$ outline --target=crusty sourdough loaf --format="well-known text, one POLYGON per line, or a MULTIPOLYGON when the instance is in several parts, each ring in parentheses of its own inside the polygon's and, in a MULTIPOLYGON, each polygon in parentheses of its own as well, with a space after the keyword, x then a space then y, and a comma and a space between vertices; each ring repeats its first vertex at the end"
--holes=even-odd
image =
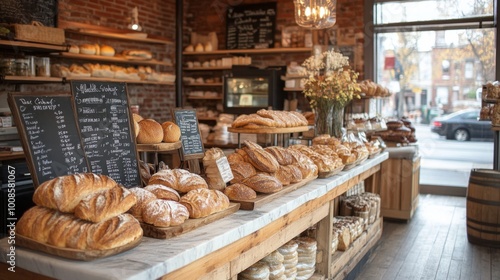
POLYGON ((230 203, 228 197, 223 193, 221 191, 208 189, 194 189, 189 192, 182 197, 181 198, 180 203, 184 205, 188 209, 190 218, 199 218, 208 216, 214 213, 222 211, 228 208, 230 203))
POLYGON ((148 191, 149 191, 154 194, 157 198, 165 200, 179 201, 180 197, 179 193, 175 190, 169 187, 159 184, 150 184, 143 188, 148 191))
POLYGON ((264 193, 273 193, 278 191, 282 189, 283 187, 282 183, 276 178, 272 176, 260 173, 248 178, 243 180, 242 182, 243 184, 248 186, 257 192, 264 193))
POLYGON ((99 192, 110 189, 118 185, 114 180, 107 176, 90 173, 79 173, 81 174, 76 174, 61 176, 44 182, 36 188, 33 197, 34 204, 67 213, 73 213, 75 208, 81 200, 90 195, 99 192))
POLYGON ((64 248, 69 248, 83 250, 106 250, 126 245, 142 237, 143 232, 141 227, 137 220, 132 216, 128 214, 122 214, 98 223, 93 223, 79 219, 70 214, 65 214, 54 210, 39 206, 35 206, 26 211, 20 219, 16 226, 16 233, 25 237, 30 238, 38 242, 64 248))
POLYGON ((168 121, 161 123, 161 126, 163 130, 163 142, 169 143, 173 143, 179 141, 181 136, 181 132, 180 127, 176 124, 172 122, 168 121))
POLYGON ((288 150, 282 147, 278 146, 270 146, 270 147, 263 148, 272 155, 273 155, 280 165, 288 165, 292 164, 292 157, 288 150))
POLYGON ((145 206, 142 212, 142 218, 143 222, 159 227, 169 227, 178 225, 183 224, 185 220, 189 218, 189 213, 186 207, 178 202, 169 200, 156 199, 148 202, 145 206))
POLYGON ((139 126, 139 132, 137 136, 136 140, 138 144, 152 144, 161 143, 163 139, 163 128, 159 123, 152 119, 144 119, 138 122, 139 126))
POLYGON ((248 162, 252 164, 255 168, 261 171, 271 173, 276 172, 279 168, 279 164, 277 160, 272 155, 257 144, 249 141, 245 141, 244 144, 249 148, 245 150, 248 156, 248 162))
POLYGON ((230 167, 233 174, 233 179, 229 182, 233 183, 237 183, 256 174, 256 171, 253 165, 247 162, 237 162, 233 163, 230 163, 230 167))
POLYGON ((136 197, 137 201, 135 205, 130 208, 129 213, 133 215, 134 217, 140 221, 142 220, 142 214, 143 210, 149 201, 151 201, 157 199, 157 198, 154 194, 149 191, 142 188, 136 187, 134 188, 130 188, 129 191, 133 193, 136 197))
POLYGON ((117 185, 113 188, 98 193, 92 194, 84 198, 75 208, 74 213, 75 217, 95 223, 100 222, 126 212, 134 205, 136 204, 136 199, 135 195, 125 188, 117 185))
POLYGON ((181 193, 186 193, 194 189, 203 188, 208 188, 208 185, 204 179, 199 175, 188 171, 183 169, 165 169, 159 171, 151 176, 148 184, 161 184, 174 189, 181 193))
POLYGON ((235 184, 230 185, 224 189, 224 194, 226 194, 230 200, 248 200, 255 199, 257 196, 256 192, 251 188, 243 184, 239 183, 235 183, 235 184))

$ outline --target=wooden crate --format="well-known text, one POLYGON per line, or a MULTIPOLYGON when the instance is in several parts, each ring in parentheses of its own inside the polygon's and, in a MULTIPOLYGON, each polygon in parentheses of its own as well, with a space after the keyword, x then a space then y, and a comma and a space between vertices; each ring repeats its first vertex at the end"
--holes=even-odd
POLYGON ((378 186, 376 188, 381 197, 381 215, 386 218, 391 218, 407 220, 411 219, 418 205, 419 191, 420 163, 420 155, 410 159, 402 158, 390 158, 381 164, 381 173, 378 186))

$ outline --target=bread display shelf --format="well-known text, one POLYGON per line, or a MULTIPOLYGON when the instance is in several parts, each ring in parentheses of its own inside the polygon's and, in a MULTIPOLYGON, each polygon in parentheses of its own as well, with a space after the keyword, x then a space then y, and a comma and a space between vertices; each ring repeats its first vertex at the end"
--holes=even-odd
POLYGON ((373 153, 368 156, 368 159, 371 159, 375 157, 381 153, 383 151, 381 149, 377 151, 378 152, 373 153))
POLYGON ((240 208, 240 204, 236 203, 230 203, 229 207, 222 211, 215 213, 203 218, 193 219, 188 219, 182 224, 177 226, 169 227, 157 227, 149 224, 141 223, 144 232, 144 236, 160 239, 166 239, 174 237, 193 230, 202 226, 223 218, 232 214, 236 212, 240 208))
POLYGON ((335 175, 339 173, 344 170, 344 165, 341 166, 329 172, 319 172, 318 174, 318 178, 327 178, 335 175))
POLYGON ((49 77, 29 76, 4 76, 2 80, 11 82, 32 83, 41 83, 50 82, 48 83, 57 82, 62 82, 62 78, 54 77, 49 77))
POLYGON ((229 70, 232 68, 228 66, 223 66, 221 67, 193 67, 183 68, 183 70, 188 71, 202 71, 219 70, 229 70))
POLYGON ((65 58, 67 58, 86 60, 90 60, 108 62, 121 63, 125 63, 137 65, 149 65, 154 66, 158 65, 163 66, 173 66, 172 62, 167 62, 159 61, 155 59, 146 60, 132 59, 128 59, 127 57, 119 56, 112 56, 92 55, 80 54, 65 52, 63 52, 59 55, 65 58))
POLYGON ((213 82, 215 83, 185 83, 186 86, 198 86, 202 87, 200 86, 207 87, 220 86, 224 85, 221 83, 217 83, 213 82))
POLYGON ((229 126, 228 131, 234 133, 256 134, 274 134, 287 133, 304 132, 310 130, 309 126, 299 126, 297 127, 287 127, 283 128, 269 127, 263 127, 255 129, 251 128, 234 128, 230 127, 229 126))
POLYGON ((16 245, 33 250, 38 251, 57 256, 76 260, 89 261, 110 256, 129 250, 135 247, 141 243, 142 238, 138 238, 134 241, 125 245, 118 247, 106 250, 88 250, 90 249, 82 250, 56 247, 48 244, 41 243, 27 237, 23 236, 19 234, 16 234, 16 245))
POLYGON ((254 49, 242 49, 222 50, 218 50, 207 52, 188 52, 184 51, 182 55, 220 55, 243 54, 275 54, 290 53, 311 52, 313 48, 302 47, 304 48, 276 48, 254 49))
MULTIPOLYGON (((137 80, 117 79, 112 78, 108 78, 88 77, 67 77, 66 80, 92 81, 113 82, 120 82, 132 84, 145 84, 166 85, 174 85, 174 82, 161 82, 157 81, 137 80)), ((62 81, 62 78, 58 78, 61 79, 62 81)))
POLYGON ((83 35, 87 35, 97 37, 125 40, 139 42, 159 44, 173 44, 173 42, 165 38, 144 33, 140 32, 136 32, 131 30, 118 29, 101 26, 94 25, 83 23, 58 20, 58 27, 65 29, 66 32, 75 33, 83 35))
POLYGON ((285 186, 279 191, 275 193, 268 194, 264 194, 258 193, 256 198, 251 200, 230 200, 236 202, 240 204, 240 210, 253 210, 275 199, 291 192, 305 185, 318 177, 315 176, 313 177, 307 178, 297 183, 285 186))
POLYGON ((180 148, 181 148, 181 143, 182 142, 179 141, 172 143, 167 143, 147 144, 136 144, 138 152, 150 152, 171 151, 176 150, 180 148))
POLYGON ((345 171, 349 170, 353 168, 359 164, 357 162, 353 162, 355 163, 345 164, 342 170, 345 171))
POLYGON ((68 46, 66 45, 54 45, 38 43, 33 43, 20 41, 8 40, 0 40, 0 47, 12 49, 12 47, 20 47, 26 50, 37 51, 48 51, 46 52, 55 51, 59 51, 63 52, 68 50, 68 46))

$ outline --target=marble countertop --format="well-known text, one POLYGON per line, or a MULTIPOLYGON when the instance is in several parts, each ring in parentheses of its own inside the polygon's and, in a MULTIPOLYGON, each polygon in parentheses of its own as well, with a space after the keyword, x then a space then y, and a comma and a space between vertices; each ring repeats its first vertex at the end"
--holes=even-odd
MULTIPOLYGON (((278 198, 252 211, 240 210, 233 214, 217 221, 176 237, 167 240, 144 237, 140 245, 130 250, 113 256, 88 262, 70 260, 22 248, 16 246, 16 266, 40 274, 59 279, 73 279, 78 280, 91 279, 95 280, 102 279, 132 280, 137 279, 155 279, 174 271, 238 240, 262 228, 307 202, 323 195, 355 176, 379 164, 388 158, 388 153, 384 152, 373 159, 369 159, 362 164, 329 178, 314 180, 302 187, 278 198)), ((0 260, 6 264, 9 245, 6 238, 0 240, 0 260)))

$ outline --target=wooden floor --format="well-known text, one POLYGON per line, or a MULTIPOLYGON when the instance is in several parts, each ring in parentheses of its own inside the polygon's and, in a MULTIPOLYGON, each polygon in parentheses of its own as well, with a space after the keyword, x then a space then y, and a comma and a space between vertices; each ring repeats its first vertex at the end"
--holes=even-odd
POLYGON ((371 279, 391 280, 414 279, 424 279, 478 280, 500 279, 500 250, 471 244, 467 241, 466 224, 466 197, 457 197, 421 194, 418 209, 410 222, 404 222, 384 221, 383 235, 365 264, 355 278, 360 280, 371 279))

